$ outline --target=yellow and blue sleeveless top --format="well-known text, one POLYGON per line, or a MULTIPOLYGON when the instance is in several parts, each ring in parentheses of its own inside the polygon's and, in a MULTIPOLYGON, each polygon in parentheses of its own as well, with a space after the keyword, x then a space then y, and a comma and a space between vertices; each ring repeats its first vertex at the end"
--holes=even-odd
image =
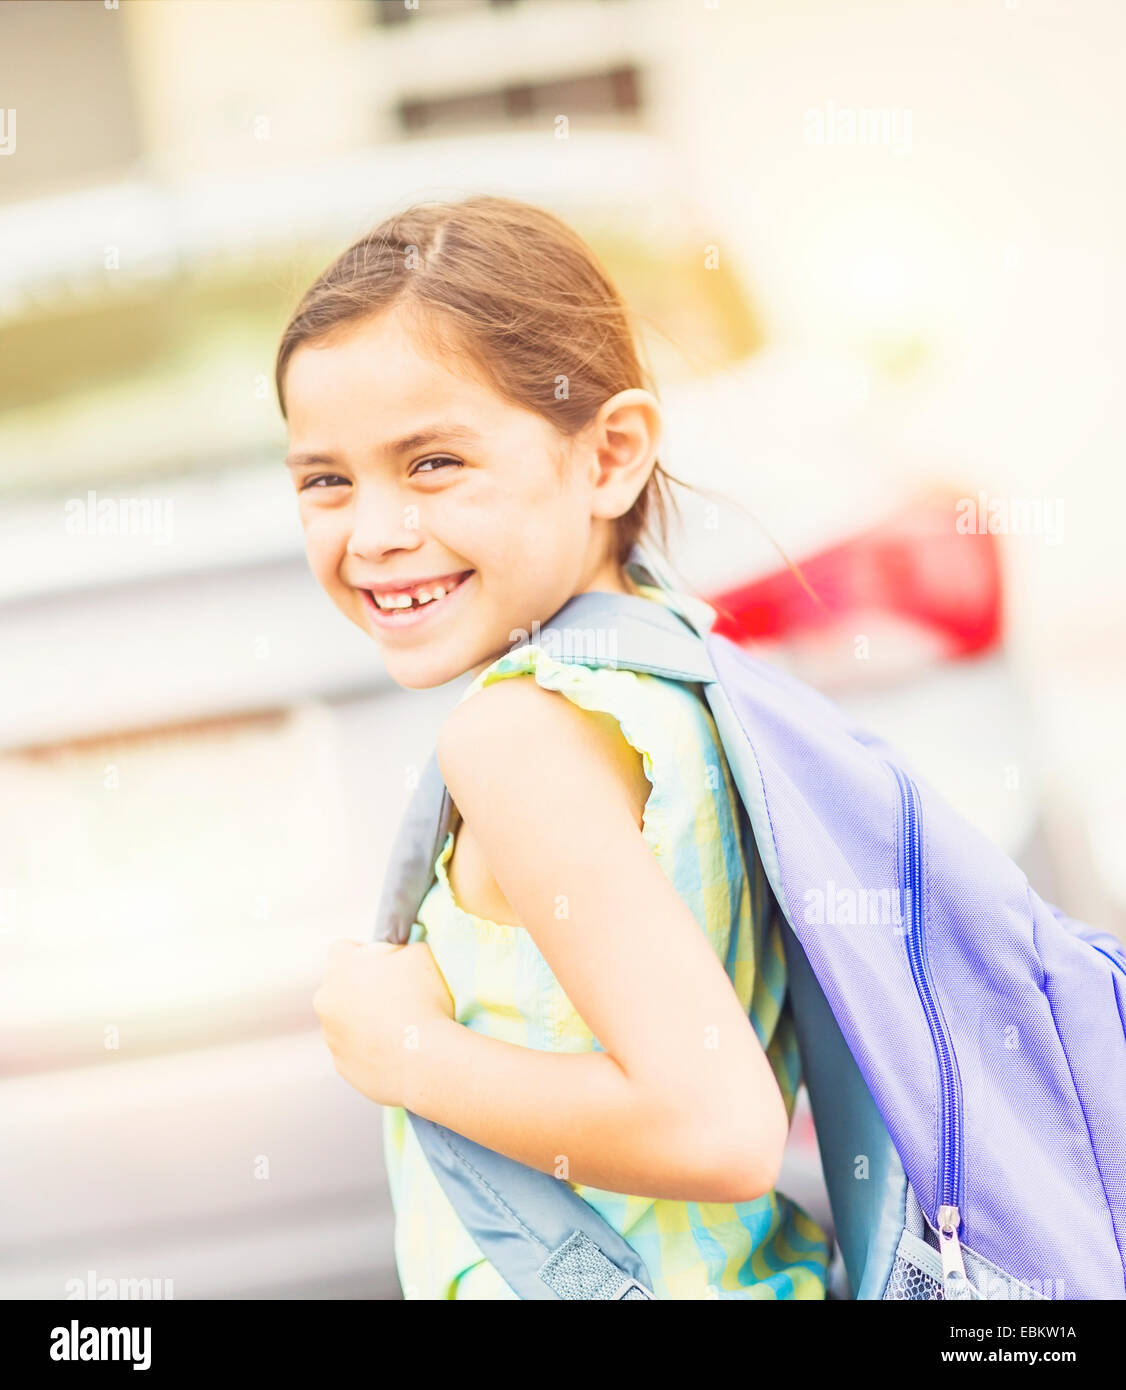
MULTIPOLYGON (((766 1051, 791 1116, 801 1077, 796 1037, 786 1000, 786 972, 779 924, 770 910, 771 896, 710 712, 695 686, 647 674, 557 661, 536 647, 524 646, 497 659, 465 689, 463 700, 494 681, 525 675, 588 710, 612 715, 627 741, 640 753, 652 788, 643 813, 643 837, 720 957, 766 1051)), ((776 1191, 744 1204, 686 1202, 627 1195, 570 1183, 636 1250, 648 1269, 657 1298, 824 1299, 830 1250, 826 1235, 797 1204, 776 1191)), ((584 1053, 601 1047, 572 1005, 527 930, 474 917, 455 901, 446 872, 456 838, 456 818, 435 865, 437 878, 420 907, 409 941, 427 941, 453 997, 457 1021, 492 1038, 543 1050, 584 1053)), ((395 1257, 405 1297, 428 1299, 515 1299, 517 1295, 479 1251, 435 1178, 403 1107, 384 1108, 384 1146, 395 1224, 395 1257)), ((667 603, 665 592, 644 585, 643 596, 667 603)), ((689 595, 676 595, 677 604, 699 603, 689 595)))

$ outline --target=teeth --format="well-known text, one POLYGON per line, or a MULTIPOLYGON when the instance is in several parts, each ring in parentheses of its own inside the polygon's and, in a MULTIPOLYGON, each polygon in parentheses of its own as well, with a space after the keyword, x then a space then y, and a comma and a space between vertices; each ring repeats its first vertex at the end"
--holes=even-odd
POLYGON ((429 589, 419 589, 413 599, 409 593, 373 594, 377 607, 384 610, 403 610, 435 601, 445 597, 457 584, 448 585, 438 584, 429 589))

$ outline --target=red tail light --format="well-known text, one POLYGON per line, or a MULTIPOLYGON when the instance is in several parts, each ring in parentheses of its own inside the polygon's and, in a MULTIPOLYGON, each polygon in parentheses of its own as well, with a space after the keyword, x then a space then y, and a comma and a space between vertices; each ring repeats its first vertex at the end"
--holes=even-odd
POLYGON ((853 612, 879 610, 922 624, 944 637, 951 657, 963 657, 986 651, 999 640, 1002 629, 1002 592, 997 538, 991 534, 959 533, 954 528, 955 507, 952 501, 918 503, 887 523, 799 562, 798 567, 815 600, 790 568, 782 568, 761 579, 708 598, 719 614, 714 631, 739 642, 755 638, 781 640, 800 632, 824 628, 853 612))

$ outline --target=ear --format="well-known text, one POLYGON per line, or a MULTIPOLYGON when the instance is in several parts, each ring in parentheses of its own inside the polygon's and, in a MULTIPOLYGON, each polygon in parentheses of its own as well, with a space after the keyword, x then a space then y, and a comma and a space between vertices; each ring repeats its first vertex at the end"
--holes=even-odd
POLYGON ((655 464, 662 433, 660 404, 651 392, 638 388, 633 388, 618 393, 605 402, 584 434, 584 442, 589 451, 593 486, 592 517, 614 519, 626 515, 644 488, 655 464))

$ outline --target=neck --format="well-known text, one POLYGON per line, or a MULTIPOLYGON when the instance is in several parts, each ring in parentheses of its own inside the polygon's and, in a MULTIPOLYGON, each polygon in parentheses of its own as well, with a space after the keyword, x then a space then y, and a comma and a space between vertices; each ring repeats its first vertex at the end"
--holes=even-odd
POLYGON ((622 566, 613 561, 608 561, 593 575, 580 584, 575 593, 602 592, 611 592, 639 596, 640 591, 637 585, 626 573, 622 566))
MULTIPOLYGON (((609 561, 604 564, 591 576, 584 580, 576 590, 576 594, 595 592, 613 592, 642 598, 641 590, 625 572, 623 567, 615 562, 609 561)), ((502 653, 498 652, 477 664, 469 674, 473 679, 487 668, 502 653)))

